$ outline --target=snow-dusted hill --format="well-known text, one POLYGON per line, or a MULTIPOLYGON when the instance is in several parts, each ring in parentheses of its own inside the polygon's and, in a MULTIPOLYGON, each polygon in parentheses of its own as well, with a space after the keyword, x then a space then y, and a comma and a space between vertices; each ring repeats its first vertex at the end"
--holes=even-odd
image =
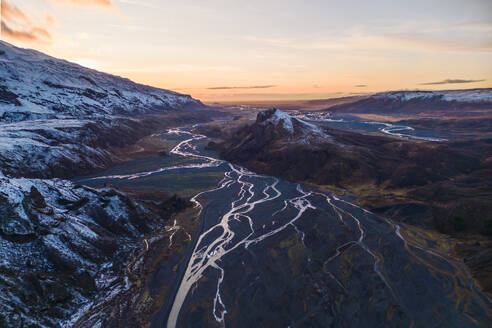
POLYGON ((107 115, 129 115, 160 112, 171 110, 178 110, 196 107, 202 105, 199 101, 188 96, 169 91, 138 84, 126 79, 86 68, 79 65, 51 57, 34 50, 22 49, 0 41, 0 123, 26 120, 63 118, 94 118, 107 115))
POLYGON ((84 174, 96 169, 101 169, 116 161, 109 148, 134 142, 159 124, 166 124, 165 117, 149 124, 142 124, 141 115, 146 114, 166 114, 172 112, 187 112, 205 107, 201 102, 186 95, 134 83, 130 80, 85 68, 79 65, 51 57, 34 50, 22 49, 0 41, 0 171, 19 177, 67 177, 76 174, 84 174))

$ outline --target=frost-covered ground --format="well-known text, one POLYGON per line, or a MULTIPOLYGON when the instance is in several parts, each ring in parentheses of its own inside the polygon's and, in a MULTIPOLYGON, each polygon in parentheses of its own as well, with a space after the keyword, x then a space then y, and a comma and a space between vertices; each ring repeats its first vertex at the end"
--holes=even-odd
MULTIPOLYGON (((45 120, 25 121, 0 125, 0 162, 5 173, 12 173, 18 176, 21 175, 50 176, 50 168, 59 167, 66 163, 70 166, 79 165, 95 168, 104 166, 104 159, 109 157, 108 152, 100 148, 88 146, 97 139, 97 134, 87 134, 90 130, 87 126, 93 122, 86 120, 66 119, 68 120, 53 119, 45 120)), ((106 124, 100 122, 101 128, 105 128, 106 124)))
POLYGON ((123 275, 125 263, 129 261, 131 251, 145 232, 163 227, 166 221, 156 216, 145 206, 132 200, 124 194, 108 188, 98 190, 75 185, 65 180, 13 179, 0 175, 0 327, 31 326, 40 327, 67 326, 69 321, 76 319, 76 311, 88 306, 102 294, 108 297, 128 287, 128 282, 123 275))

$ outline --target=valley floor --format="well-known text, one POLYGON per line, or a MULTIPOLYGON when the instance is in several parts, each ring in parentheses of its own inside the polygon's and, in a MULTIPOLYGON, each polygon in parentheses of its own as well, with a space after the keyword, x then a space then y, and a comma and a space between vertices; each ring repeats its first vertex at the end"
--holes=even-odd
MULTIPOLYGON (((34 322, 40 326, 65 325, 76 327, 143 327, 173 327, 269 326, 298 326, 323 327, 327 325, 357 327, 385 322, 389 325, 439 326, 443 322, 452 322, 455 327, 489 326, 491 319, 491 298, 477 285, 460 257, 472 258, 467 263, 476 277, 487 278, 482 259, 477 258, 476 241, 464 244, 429 230, 398 222, 398 215, 390 220, 359 207, 373 191, 360 189, 359 199, 339 195, 337 188, 293 182, 255 173, 220 159, 209 147, 209 138, 196 132, 204 128, 190 126, 172 128, 191 119, 185 114, 167 122, 167 127, 151 125, 153 133, 136 142, 107 149, 116 160, 96 169, 98 173, 75 178, 71 181, 26 179, 19 188, 19 197, 8 201, 5 211, 23 209, 27 216, 19 214, 23 227, 4 223, 2 230, 11 236, 14 247, 26 247, 23 237, 43 240, 59 231, 59 224, 76 225, 84 245, 75 245, 70 236, 57 236, 62 243, 53 248, 43 273, 30 269, 1 273, 5 288, 11 293, 24 295, 16 306, 17 318, 34 322), (67 284, 81 276, 92 286, 92 278, 96 282, 91 293, 79 295, 81 287, 73 286, 68 295, 53 299, 50 284, 54 275, 61 272, 67 284), (70 252, 89 252, 102 257, 95 263, 84 263, 70 252), (59 309, 68 298, 74 303, 59 313, 41 312, 37 318, 31 314, 39 309, 59 309), (123 235, 118 241, 109 239, 104 229, 123 235), (193 202, 188 203, 180 198, 165 196, 174 193, 193 202), (66 190, 48 187, 59 182, 66 190), (111 256, 121 259, 108 267, 111 256), (77 195, 78 189, 92 196, 77 195), (95 215, 88 207, 100 208, 95 215), (35 185, 42 198, 31 187, 35 185)), ((222 137, 234 131, 234 124, 250 123, 249 117, 227 114, 227 125, 222 118, 206 127, 207 134, 222 137)), ((11 179, 1 179, 6 185, 12 184, 11 179)), ((5 302, 3 313, 9 313, 8 306, 5 302)))
MULTIPOLYGON (((236 326, 247 324, 276 326, 297 325, 323 326, 330 322, 335 325, 359 326, 363 322, 379 322, 384 318, 393 324, 440 325, 433 313, 440 311, 439 319, 456 322, 456 327, 486 325, 490 320, 490 301, 473 282, 465 266, 453 258, 450 240, 436 233, 386 220, 360 208, 349 198, 341 198, 318 189, 256 174, 213 158, 214 154, 204 149, 204 138, 185 129, 176 129, 152 137, 174 140, 175 147, 158 163, 134 161, 132 165, 117 167, 101 174, 81 179, 83 183, 129 185, 154 188, 151 181, 162 181, 163 176, 198 176, 212 172, 225 174, 225 178, 215 187, 217 180, 211 179, 209 187, 200 187, 207 191, 192 199, 201 207, 200 226, 179 265, 174 266, 174 280, 163 282, 165 269, 170 267, 167 257, 160 260, 159 270, 149 276, 146 285, 148 289, 136 298, 162 304, 152 322, 152 326, 220 326, 224 323, 236 326), (428 319, 423 313, 422 306, 430 310, 428 319), (423 306, 428 301, 433 305, 423 306)), ((128 309, 129 317, 136 318, 136 313, 128 309)))

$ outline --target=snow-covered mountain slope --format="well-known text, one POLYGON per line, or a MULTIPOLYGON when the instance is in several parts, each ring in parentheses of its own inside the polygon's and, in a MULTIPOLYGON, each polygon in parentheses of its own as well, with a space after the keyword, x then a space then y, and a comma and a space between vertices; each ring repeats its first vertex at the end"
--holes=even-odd
POLYGON ((202 106, 200 102, 186 95, 134 83, 127 79, 89 69, 67 61, 54 58, 33 50, 21 49, 0 40, 0 122, 13 122, 25 120, 61 118, 95 118, 106 115, 129 115, 187 109, 202 106))
MULTIPOLYGON (((62 172, 65 162, 69 168, 79 164, 77 171, 82 173, 85 167, 95 168, 104 166, 110 156, 107 151, 90 145, 98 137, 97 130, 92 134, 87 133, 91 131, 90 126, 94 124, 90 121, 71 119, 64 120, 59 119, 26 121, 0 125, 0 159, 2 163, 2 169, 5 174, 12 174, 18 176, 32 176, 45 177, 50 176, 49 170, 59 176, 68 176, 62 172)), ((108 123, 99 122, 99 126, 104 129, 108 123)))
POLYGON ((435 91, 397 91, 378 93, 366 98, 350 103, 333 106, 327 109, 328 111, 341 114, 346 113, 366 113, 389 114, 405 115, 406 114, 415 114, 452 113, 455 115, 473 115, 475 112, 483 114, 485 110, 490 113, 492 110, 492 88, 486 89, 453 90, 435 91))
POLYGON ((164 201, 159 205, 155 203, 134 201, 127 195, 109 188, 98 190, 76 185, 64 180, 10 179, 0 174, 0 327, 70 327, 73 320, 95 301, 102 302, 127 289, 131 284, 126 277, 128 263, 132 261, 132 251, 144 248, 141 239, 147 232, 164 229, 172 212, 167 208, 179 208, 181 200, 172 198, 164 201))
MULTIPOLYGON (((122 78, 102 73, 47 56, 34 50, 21 49, 0 41, 0 327, 69 327, 92 306, 109 301, 122 292, 134 287, 128 277, 141 264, 131 262, 142 247, 144 233, 164 230, 170 216, 186 206, 186 202, 174 197, 166 200, 163 195, 150 202, 140 201, 110 188, 96 190, 59 179, 42 180, 33 178, 70 177, 106 167, 118 161, 113 148, 130 144, 155 130, 179 120, 192 121, 204 115, 192 110, 202 108, 201 102, 185 95, 137 84, 122 78)), ((145 240, 148 249, 151 241, 145 240)))
POLYGON ((130 80, 85 68, 75 64, 48 56, 37 51, 18 48, 0 40, 0 171, 19 177, 68 177, 77 174, 86 174, 96 169, 101 169, 116 161, 109 148, 131 143, 151 132, 151 128, 166 124, 166 118, 154 119, 142 124, 144 114, 162 115, 185 112, 189 116, 197 116, 193 110, 205 107, 201 102, 186 95, 134 83, 130 80))
POLYGON ((59 177, 65 178, 89 173, 97 169, 102 169, 119 161, 112 151, 113 147, 129 144, 144 136, 147 131, 159 126, 160 122, 151 122, 153 117, 146 119, 121 118, 113 120, 106 118, 97 120, 79 119, 61 119, 31 120, 12 123, 0 124, 0 171, 7 175, 18 177, 44 178, 59 177))

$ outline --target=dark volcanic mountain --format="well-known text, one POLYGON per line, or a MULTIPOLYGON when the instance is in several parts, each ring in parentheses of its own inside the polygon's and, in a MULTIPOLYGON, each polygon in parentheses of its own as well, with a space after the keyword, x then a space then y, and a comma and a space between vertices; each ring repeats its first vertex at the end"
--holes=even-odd
POLYGON ((241 128, 227 140, 216 147, 223 158, 261 172, 294 180, 300 180, 325 185, 336 185, 340 187, 369 183, 384 184, 393 188, 424 185, 431 181, 438 181, 450 176, 476 168, 479 164, 476 160, 465 155, 459 154, 442 144, 429 144, 410 142, 392 138, 364 135, 316 126, 290 116, 276 109, 271 109, 259 114, 255 123, 241 128))
POLYGON ((407 115, 434 112, 446 112, 449 114, 466 112, 471 113, 486 110, 492 110, 492 89, 470 89, 466 90, 428 91, 398 91, 378 93, 358 101, 333 106, 329 108, 329 111, 339 114, 362 113, 385 114, 407 115))

